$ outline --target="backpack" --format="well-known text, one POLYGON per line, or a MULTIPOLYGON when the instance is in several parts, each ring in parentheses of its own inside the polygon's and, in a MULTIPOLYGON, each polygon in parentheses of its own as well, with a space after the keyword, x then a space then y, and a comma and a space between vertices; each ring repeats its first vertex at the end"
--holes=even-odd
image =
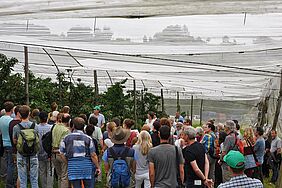
POLYGON ((30 128, 24 128, 19 122, 20 132, 18 138, 16 147, 18 152, 25 157, 28 157, 36 155, 39 150, 40 146, 39 141, 39 136, 35 130, 34 131, 35 125, 35 123, 33 122, 30 128))
POLYGON ((49 132, 46 133, 42 136, 41 140, 42 142, 42 146, 45 152, 47 153, 49 159, 50 157, 51 159, 52 153, 52 134, 53 128, 57 125, 55 124, 54 124, 49 132))
POLYGON ((127 146, 126 148, 120 157, 118 157, 112 147, 108 149, 111 155, 114 159, 111 170, 111 174, 110 178, 111 188, 125 188, 129 186, 130 184, 130 176, 131 176, 130 172, 129 167, 126 161, 126 156, 129 150, 129 149, 127 146))
POLYGON ((209 149, 208 153, 211 158, 215 159, 219 159, 220 150, 219 141, 218 137, 214 134, 211 134, 211 136, 213 139, 213 143, 212 143, 210 148, 209 149))
POLYGON ((235 136, 235 142, 233 148, 230 150, 235 150, 233 149, 237 147, 237 151, 238 151, 244 155, 244 145, 242 141, 238 138, 236 134, 234 134, 235 136))

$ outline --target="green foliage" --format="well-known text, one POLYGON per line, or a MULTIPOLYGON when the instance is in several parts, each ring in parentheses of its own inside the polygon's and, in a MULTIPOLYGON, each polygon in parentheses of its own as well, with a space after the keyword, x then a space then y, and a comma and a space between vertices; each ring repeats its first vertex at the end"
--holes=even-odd
MULTIPOLYGON (((94 97, 94 88, 81 83, 77 83, 75 84, 70 82, 70 77, 66 78, 64 73, 57 73, 57 82, 52 82, 51 78, 47 78, 35 77, 33 73, 29 71, 29 99, 31 108, 39 108, 45 111, 50 111, 50 103, 55 102, 59 105, 59 109, 66 105, 70 106, 71 114, 75 116, 81 113, 88 114, 92 112, 95 103, 102 106, 102 112, 108 120, 114 117, 118 117, 122 120, 125 118, 134 118, 133 105, 134 107, 133 91, 129 91, 128 93, 124 93, 125 84, 127 80, 126 79, 113 85, 104 93, 95 98, 94 97)), ((14 58, 8 59, 5 55, 0 54, 0 102, 2 105, 4 101, 9 100, 13 101, 16 104, 25 104, 25 89, 24 80, 21 74, 12 74, 13 67, 18 61, 14 58)), ((137 124, 142 124, 146 118, 149 111, 153 111, 159 113, 157 110, 160 104, 160 98, 150 93, 141 91, 136 91, 137 109, 137 115, 138 119, 137 124)))

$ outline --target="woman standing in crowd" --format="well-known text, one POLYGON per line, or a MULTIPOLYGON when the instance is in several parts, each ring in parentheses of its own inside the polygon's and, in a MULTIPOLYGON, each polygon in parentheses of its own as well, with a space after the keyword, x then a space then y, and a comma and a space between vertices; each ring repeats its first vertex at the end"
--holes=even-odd
POLYGON ((149 169, 148 158, 147 156, 149 151, 152 147, 152 142, 150 134, 146 131, 141 131, 140 135, 139 133, 137 144, 133 146, 133 148, 137 154, 138 158, 136 162, 135 182, 136 183, 135 186, 137 188, 141 188, 142 183, 144 180, 144 188, 150 188, 149 173, 149 169))

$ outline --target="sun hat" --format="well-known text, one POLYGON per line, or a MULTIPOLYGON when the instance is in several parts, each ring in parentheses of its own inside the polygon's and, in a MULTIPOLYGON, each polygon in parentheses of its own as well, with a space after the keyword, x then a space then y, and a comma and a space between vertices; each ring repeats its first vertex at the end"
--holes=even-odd
POLYGON ((232 167, 233 168, 241 168, 245 166, 245 158, 242 153, 238 152, 240 151, 231 150, 231 152, 230 150, 226 156, 224 156, 224 162, 226 162, 228 166, 232 167))
POLYGON ((111 141, 115 144, 123 144, 127 141, 130 136, 130 130, 125 129, 120 126, 118 127, 112 132, 112 136, 111 141))

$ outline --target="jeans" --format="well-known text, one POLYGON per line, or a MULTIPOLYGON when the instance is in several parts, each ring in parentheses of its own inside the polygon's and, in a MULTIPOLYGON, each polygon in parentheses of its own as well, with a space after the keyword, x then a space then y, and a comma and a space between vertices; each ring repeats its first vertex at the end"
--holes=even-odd
POLYGON ((208 178, 212 179, 213 181, 214 183, 215 181, 215 164, 217 160, 214 158, 213 158, 208 154, 207 154, 209 162, 209 171, 208 178))
POLYGON ((149 173, 144 173, 146 174, 139 175, 135 175, 135 188, 141 188, 142 183, 144 180, 144 188, 150 188, 151 186, 149 179, 149 173))
POLYGON ((279 168, 279 163, 273 162, 273 164, 272 168, 273 174, 271 180, 271 182, 276 182, 278 178, 279 168))
POLYGON ((7 164, 4 157, 5 156, 1 157, 0 158, 0 178, 3 180, 5 180, 7 175, 7 164))
POLYGON ((17 153, 17 161, 18 171, 18 175, 20 182, 20 188, 26 188, 27 186, 28 167, 28 160, 30 164, 29 169, 30 175, 30 179, 31 187, 34 188, 38 188, 38 159, 37 155, 35 156, 27 157, 23 157, 21 154, 17 153))
POLYGON ((81 179, 77 180, 70 180, 71 184, 72 184, 73 188, 82 188, 82 183, 83 181, 84 188, 94 188, 90 186, 92 185, 92 179, 86 179, 80 180, 81 179))
POLYGON ((47 159, 43 161, 39 161, 39 177, 41 181, 40 180, 41 184, 41 187, 44 188, 53 188, 53 178, 50 173, 54 174, 53 173, 53 169, 50 169, 50 161, 47 159))
POLYGON ((15 169, 14 165, 13 152, 13 148, 11 147, 4 147, 4 157, 6 162, 7 168, 6 186, 6 188, 14 188, 14 169, 15 169))
POLYGON ((53 165, 55 168, 58 178, 58 187, 61 188, 68 188, 68 173, 67 164, 62 158, 60 155, 61 154, 53 154, 52 157, 52 161, 53 165))

